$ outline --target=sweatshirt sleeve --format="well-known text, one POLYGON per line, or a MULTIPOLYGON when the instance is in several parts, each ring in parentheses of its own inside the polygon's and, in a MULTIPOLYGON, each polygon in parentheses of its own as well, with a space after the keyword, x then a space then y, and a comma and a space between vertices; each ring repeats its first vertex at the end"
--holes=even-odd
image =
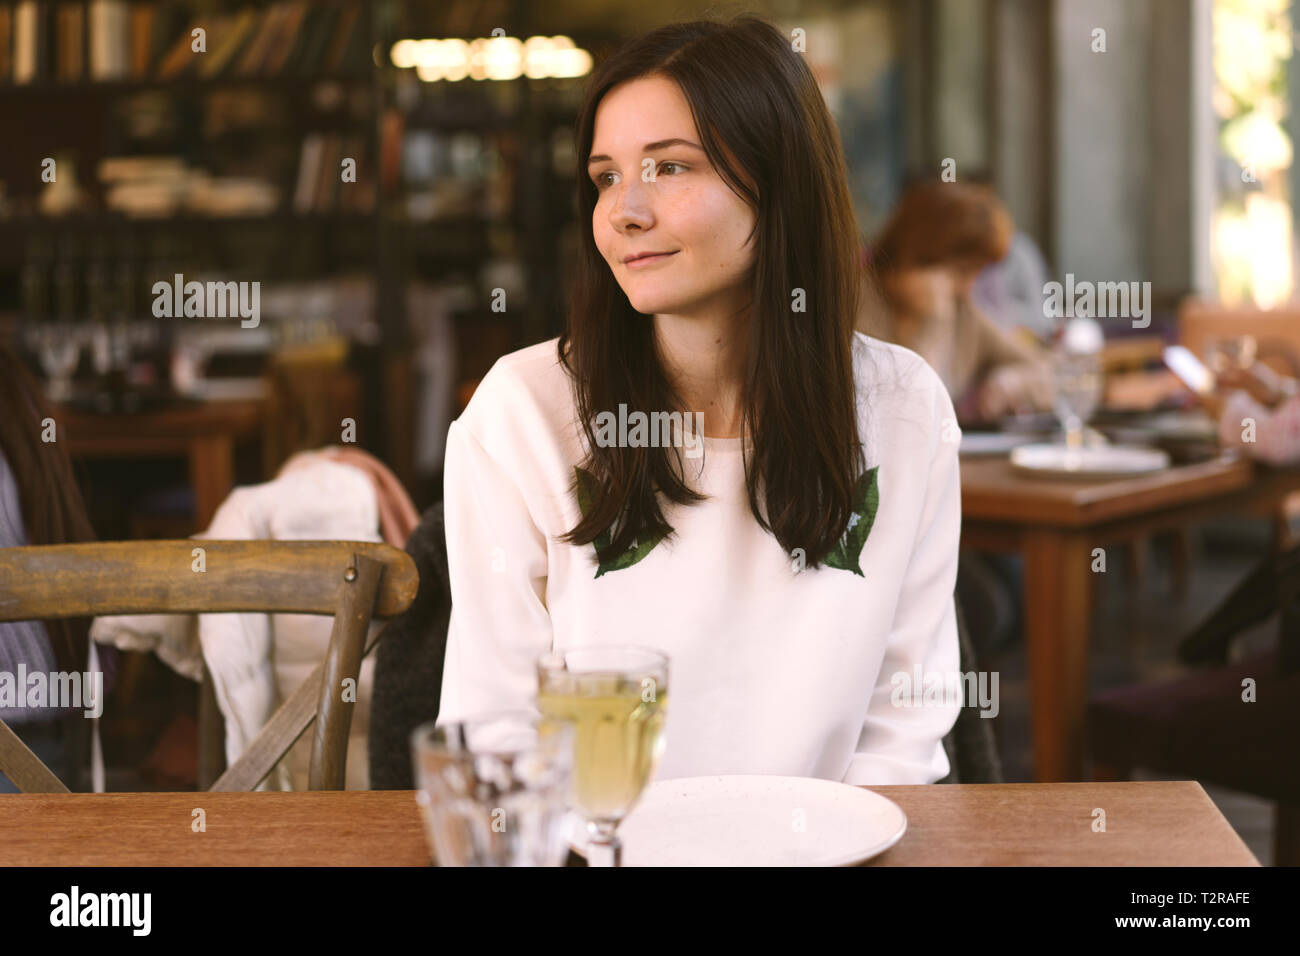
POLYGON ((921 705, 923 688, 910 688, 919 675, 923 683, 932 678, 945 688, 960 664, 954 596, 959 548, 961 512, 958 454, 959 437, 952 402, 938 378, 926 368, 934 393, 930 459, 923 509, 916 532, 882 663, 856 748, 842 781, 853 785, 930 784, 946 776, 951 769, 941 741, 955 723, 960 705, 940 692, 938 701, 921 705), (908 683, 907 707, 894 697, 905 679, 908 683))
POLYGON ((444 467, 445 522, 449 573, 452 600, 438 722, 457 721, 500 710, 535 710, 537 658, 552 646, 552 626, 546 605, 547 539, 535 522, 516 479, 489 453, 462 420, 450 424, 444 467))

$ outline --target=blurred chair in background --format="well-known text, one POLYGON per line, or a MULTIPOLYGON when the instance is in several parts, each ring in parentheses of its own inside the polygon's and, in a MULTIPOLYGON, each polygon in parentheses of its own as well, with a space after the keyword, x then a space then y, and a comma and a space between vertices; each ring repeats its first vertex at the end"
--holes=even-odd
POLYGON ((271 356, 267 369, 267 408, 262 466, 268 474, 273 473, 292 455, 298 452, 344 441, 355 441, 355 425, 351 438, 345 434, 345 420, 350 419, 355 423, 361 421, 361 386, 359 378, 347 369, 348 343, 344 338, 334 338, 326 341, 282 348, 271 356))
POLYGON ((1138 768, 1204 780, 1275 801, 1275 865, 1300 865, 1300 761, 1296 757, 1300 734, 1300 552, 1300 548, 1265 559, 1179 647, 1180 660, 1204 668, 1178 680, 1119 688, 1092 697, 1087 722, 1094 780, 1123 780, 1138 768), (1241 633, 1280 612, 1278 647, 1231 660, 1231 651, 1241 633))

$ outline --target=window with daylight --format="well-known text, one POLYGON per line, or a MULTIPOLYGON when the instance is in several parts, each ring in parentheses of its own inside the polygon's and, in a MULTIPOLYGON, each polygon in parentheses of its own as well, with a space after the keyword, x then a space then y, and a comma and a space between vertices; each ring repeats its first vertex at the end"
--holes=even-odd
POLYGON ((1212 220, 1212 256, 1219 295, 1224 303, 1271 308, 1291 298, 1294 289, 1293 218, 1291 195, 1292 142, 1288 130, 1288 71, 1293 49, 1291 0, 1214 0, 1214 81, 1213 104, 1218 126, 1218 196, 1212 220))

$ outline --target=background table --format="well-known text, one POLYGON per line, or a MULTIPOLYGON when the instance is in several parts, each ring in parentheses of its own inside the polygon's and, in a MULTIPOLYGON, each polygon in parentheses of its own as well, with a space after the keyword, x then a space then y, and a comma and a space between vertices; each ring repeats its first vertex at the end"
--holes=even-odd
MULTIPOLYGON (((412 791, 345 791, 288 793, 188 793, 13 795, 0 797, 0 866, 262 866, 425 866, 429 860, 426 840, 412 791), (205 810, 206 832, 192 831, 196 807, 205 810)), ((909 827, 901 842, 873 862, 879 865, 1083 865, 1258 866, 1258 862, 1196 782, 1123 782, 1117 783, 894 786, 869 788, 897 802, 908 816, 909 827), (1105 810, 1106 832, 1093 831, 1094 810, 1105 810)))
POLYGON ((962 459, 962 547, 981 550, 1019 552, 1024 560, 1023 590, 1035 780, 1042 781, 1083 780, 1083 722, 1086 709, 1088 644, 1090 635, 1094 550, 1185 527, 1211 516, 1247 511, 1264 515, 1278 515, 1286 497, 1300 489, 1300 469, 1264 469, 1244 460, 1227 458, 1172 468, 1150 476, 1113 480, 1060 479, 1023 475, 1012 468, 1007 457, 962 459))
POLYGON ((195 524, 198 531, 206 528, 223 501, 233 489, 235 480, 234 462, 235 448, 240 441, 263 440, 265 402, 259 399, 210 401, 138 414, 95 414, 62 407, 55 412, 68 437, 69 450, 73 457, 119 459, 150 457, 184 457, 188 462, 190 482, 195 496, 195 524))

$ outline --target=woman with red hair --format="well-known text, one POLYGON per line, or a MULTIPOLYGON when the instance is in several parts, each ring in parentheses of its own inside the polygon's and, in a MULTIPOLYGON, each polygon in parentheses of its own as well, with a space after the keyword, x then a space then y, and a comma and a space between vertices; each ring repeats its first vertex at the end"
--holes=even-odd
POLYGON ((932 366, 947 385, 961 420, 992 421, 1009 414, 1045 410, 1051 407, 1052 391, 1048 365, 1035 347, 1005 332, 973 304, 971 293, 977 274, 1006 256, 1014 234, 1014 223, 992 190, 980 185, 932 180, 920 182, 906 190, 871 255, 870 268, 878 286, 859 316, 859 329, 919 352, 932 366))

